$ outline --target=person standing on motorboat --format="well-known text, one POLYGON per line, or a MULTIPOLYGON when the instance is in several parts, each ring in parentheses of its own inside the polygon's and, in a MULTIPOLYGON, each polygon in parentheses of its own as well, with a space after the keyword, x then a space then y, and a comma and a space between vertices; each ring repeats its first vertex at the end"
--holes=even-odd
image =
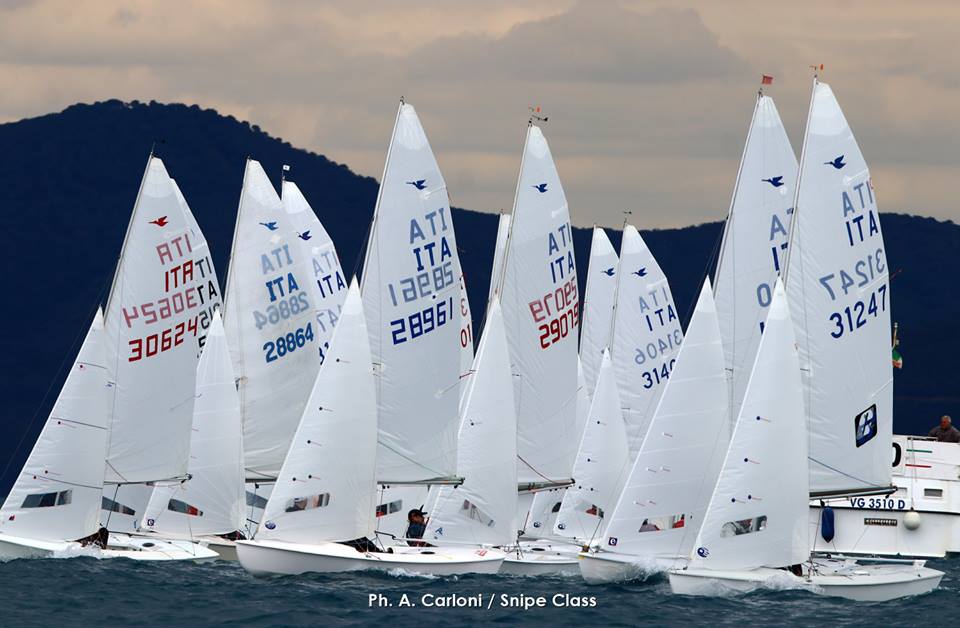
POLYGON ((951 416, 945 415, 941 419, 939 425, 935 427, 928 433, 928 437, 935 438, 940 442, 945 442, 960 443, 960 430, 952 426, 951 416))

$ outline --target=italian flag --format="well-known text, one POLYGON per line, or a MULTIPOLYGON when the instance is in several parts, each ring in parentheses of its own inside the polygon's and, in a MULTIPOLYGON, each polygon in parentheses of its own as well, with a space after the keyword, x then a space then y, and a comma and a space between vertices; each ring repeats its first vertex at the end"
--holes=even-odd
POLYGON ((903 359, 899 351, 894 347, 892 350, 892 363, 893 367, 898 369, 902 369, 903 365, 903 359))

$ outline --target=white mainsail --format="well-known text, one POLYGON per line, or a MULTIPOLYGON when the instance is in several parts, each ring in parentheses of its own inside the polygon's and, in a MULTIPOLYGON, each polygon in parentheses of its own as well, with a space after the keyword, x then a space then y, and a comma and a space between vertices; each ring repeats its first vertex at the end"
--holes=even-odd
POLYGON ((806 561, 809 556, 808 527, 808 501, 807 425, 804 419, 803 396, 797 347, 786 296, 781 281, 777 279, 761 342, 729 448, 706 514, 696 539, 692 565, 710 569, 746 569, 790 566, 806 561))
POLYGON ((623 232, 620 261, 617 271, 617 299, 613 325, 611 351, 626 422, 628 443, 632 461, 639 449, 651 418, 675 363, 675 357, 683 339, 683 334, 667 278, 635 227, 627 224, 623 232))
POLYGON ((499 216, 493 261, 488 292, 488 304, 492 301, 495 295, 499 294, 501 280, 503 273, 503 262, 509 234, 511 215, 502 212, 499 216))
POLYGON ((784 266, 798 169, 797 161, 772 98, 761 94, 757 98, 726 223, 714 285, 716 303, 726 359, 726 365, 731 381, 731 416, 737 416, 756 353, 775 281, 784 266))
POLYGON ((580 359, 584 374, 588 392, 591 396, 596 387, 603 354, 610 344, 617 283, 616 272, 619 261, 617 254, 604 230, 599 227, 594 227, 584 297, 582 334, 580 341, 580 359))
POLYGON ((724 368, 724 355, 712 289, 708 278, 703 285, 685 337, 676 359, 676 365, 657 406, 640 450, 607 527, 604 550, 653 558, 674 558, 688 554, 695 537, 695 531, 706 509, 725 453, 729 435, 727 379, 724 368))
POLYGON ((311 259, 305 252, 278 195, 258 162, 247 159, 235 229, 226 292, 224 325, 237 379, 243 425, 244 461, 248 478, 274 478, 280 468, 325 351, 317 324, 317 304, 312 292, 311 259))
POLYGON ((375 459, 377 452, 377 414, 373 366, 369 345, 369 337, 359 289, 354 280, 349 289, 325 360, 320 369, 281 471, 267 504, 256 537, 260 539, 274 539, 299 543, 316 543, 322 541, 345 541, 373 535, 376 498, 375 459))
POLYGON ((241 414, 230 354, 220 314, 216 313, 210 328, 207 341, 198 365, 196 395, 188 472, 191 479, 181 483, 156 485, 141 521, 144 529, 174 536, 192 536, 231 533, 245 528, 245 497, 241 414))
POLYGON ((113 390, 108 373, 102 313, 98 309, 76 358, 41 433, 15 483, 0 509, 0 533, 29 538, 52 541, 73 541, 90 535, 98 530, 108 432, 109 408, 113 390))
POLYGON ((604 523, 612 512, 626 476, 629 455, 619 393, 609 351, 605 350, 602 356, 597 385, 594 392, 587 422, 584 429, 573 472, 576 483, 566 489, 554 527, 554 534, 585 540, 593 539, 602 535, 604 523))
POLYGON ((197 362, 204 325, 208 325, 216 302, 212 268, 201 269, 201 260, 209 260, 204 240, 195 243, 191 235, 196 228, 161 160, 151 156, 135 203, 105 313, 108 360, 114 386, 107 463, 106 481, 113 483, 146 482, 185 476, 187 468, 197 362), (202 251, 194 251, 194 244, 202 244, 202 251))
POLYGON ((316 321, 316 342, 322 356, 327 349, 346 294, 347 284, 344 277, 340 261, 333 241, 298 187, 294 182, 284 179, 281 185, 281 201, 291 224, 296 234, 296 240, 289 238, 299 246, 312 271, 312 279, 305 288, 310 293, 316 321))
POLYGON ((458 443, 458 474, 465 479, 459 487, 440 487, 431 511, 426 535, 439 540, 475 544, 507 544, 514 539, 516 532, 517 491, 516 420, 511 369, 502 315, 498 301, 494 300, 491 304, 476 357, 468 391, 466 395, 458 443))
POLYGON ((446 186, 414 107, 402 103, 399 109, 380 188, 363 269, 362 291, 373 360, 378 366, 377 389, 379 429, 378 479, 384 484, 422 481, 453 476, 456 469, 456 441, 459 419, 462 347, 459 340, 463 319, 459 281, 461 270, 446 186))
POLYGON ((518 424, 519 482, 549 483, 569 480, 580 434, 576 429, 577 353, 577 329, 579 325, 579 296, 568 205, 548 144, 540 128, 531 124, 527 132, 504 263, 504 277, 500 294, 513 366, 518 424))
POLYGON ((813 496, 879 490, 891 484, 890 454, 892 438, 892 366, 890 356, 890 298, 887 263, 874 190, 867 165, 830 86, 815 80, 802 158, 785 281, 797 333, 804 384, 804 397, 810 434, 810 488, 813 496))

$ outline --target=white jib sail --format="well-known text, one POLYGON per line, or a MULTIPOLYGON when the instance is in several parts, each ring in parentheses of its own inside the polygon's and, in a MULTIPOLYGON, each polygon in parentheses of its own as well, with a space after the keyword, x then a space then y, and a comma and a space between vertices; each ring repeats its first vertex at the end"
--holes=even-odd
POLYGON ((430 517, 426 535, 440 540, 474 544, 507 544, 514 539, 517 528, 515 520, 517 507, 516 417, 513 396, 513 383, 502 315, 498 301, 494 299, 487 317, 474 366, 474 370, 464 404, 463 417, 459 435, 458 463, 457 472, 465 480, 459 487, 441 487, 430 517))
POLYGON ((16 536, 51 541, 72 541, 94 534, 98 528, 108 431, 108 422, 112 385, 108 375, 102 314, 98 309, 83 343, 38 439, 15 483, 0 509, 0 532, 16 536))
POLYGON ((784 266, 798 169, 797 161, 772 98, 760 95, 757 100, 746 142, 727 220, 715 280, 715 297, 729 376, 731 380, 731 416, 737 416, 756 353, 775 281, 784 266))
POLYGON ((248 478, 274 478, 279 471, 325 351, 317 324, 316 300, 311 291, 313 276, 310 257, 305 252, 275 190, 258 162, 247 160, 234 235, 226 292, 224 325, 237 379, 243 425, 244 461, 248 478))
POLYGON ((196 399, 194 405, 194 418, 188 471, 190 479, 181 483, 157 484, 141 520, 143 527, 149 531, 178 536, 192 536, 231 533, 245 528, 245 496, 241 415, 232 363, 221 319, 217 312, 210 328, 207 341, 198 365, 196 399))
POLYGON ((683 334, 667 278, 635 227, 627 224, 624 229, 618 271, 617 302, 614 317, 611 351, 627 427, 627 436, 632 461, 639 449, 651 418, 675 363, 675 357, 683 339, 683 334))
POLYGON ((640 450, 611 517, 603 546, 605 550, 651 558, 673 558, 686 556, 693 544, 697 528, 703 517, 725 453, 729 434, 727 379, 724 368, 724 356, 711 285, 708 278, 703 285, 674 369, 661 397, 640 450))
POLYGON ((889 486, 891 481, 890 453, 892 438, 892 384, 890 302, 888 267, 874 189, 862 153, 828 84, 815 82, 804 147, 785 282, 796 327, 805 389, 805 403, 810 434, 811 491, 840 493, 889 486))
POLYGON ((461 332, 463 319, 459 281, 461 271, 446 185, 413 106, 401 104, 386 161, 363 270, 362 290, 374 361, 378 366, 377 393, 379 412, 380 446, 378 457, 378 479, 387 484, 452 477, 456 469, 456 439, 459 422, 459 403, 461 382, 461 332))
POLYGON ((359 289, 354 281, 350 286, 327 356, 318 374, 298 428, 264 513, 256 538, 303 543, 350 540, 373 535, 376 500, 375 458, 377 454, 377 414, 373 368, 367 328, 359 289))
POLYGON ((197 362, 205 323, 209 324, 217 295, 210 293, 212 269, 203 262, 209 259, 205 245, 197 253, 191 235, 196 223, 186 217, 173 183, 160 159, 151 156, 135 203, 105 313, 108 359, 114 385, 107 462, 106 481, 121 483, 153 481, 185 476, 187 468, 197 362))
POLYGON ((554 527, 554 534, 586 540, 602 536, 603 525, 612 512, 626 475, 629 455, 619 393, 610 355, 608 350, 603 353, 597 383, 573 471, 576 483, 566 489, 554 527))
MULTIPOLYGON (((553 536, 554 524, 564 496, 568 487, 559 487, 540 490, 531 495, 526 507, 522 507, 518 514, 518 521, 523 524, 524 535, 534 538, 548 538, 553 536)), ((590 412, 591 400, 585 381, 582 366, 578 358, 578 366, 576 402, 577 422, 573 432, 582 434, 590 412)))
POLYGON ((503 263, 510 227, 511 214, 500 213, 499 216, 493 261, 488 292, 488 304, 493 300, 494 296, 499 294, 503 271, 503 263))
POLYGON ((504 278, 500 296, 513 366, 518 423, 519 482, 563 481, 570 478, 580 433, 576 432, 577 334, 579 323, 579 297, 568 206, 548 144, 540 128, 531 124, 527 132, 504 263, 504 278))
POLYGON ((619 260, 616 252, 602 228, 594 227, 584 298, 582 335, 580 341, 580 359, 584 374, 588 392, 591 396, 596 387, 603 354, 610 344, 611 338, 611 330, 616 294, 616 272, 619 260))
POLYGON ((692 558, 696 566, 711 569, 750 569, 763 566, 775 568, 801 563, 809 558, 808 533, 808 488, 807 435, 797 347, 786 296, 778 278, 757 356, 747 388, 742 407, 719 478, 697 538, 692 558))
POLYGON ((345 280, 340 261, 333 241, 296 184, 292 181, 284 180, 281 187, 281 201, 297 237, 294 241, 301 249, 303 257, 312 270, 311 280, 305 288, 310 294, 315 315, 316 327, 316 342, 321 351, 321 356, 327 349, 346 294, 347 284, 345 280))

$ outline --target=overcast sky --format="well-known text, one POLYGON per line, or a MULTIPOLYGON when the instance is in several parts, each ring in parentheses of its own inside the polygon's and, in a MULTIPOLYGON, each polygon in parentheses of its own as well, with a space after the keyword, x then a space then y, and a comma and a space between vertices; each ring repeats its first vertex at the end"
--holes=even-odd
POLYGON ((952 184, 960 178, 960 2, 806 1, 802 3, 743 0, 738 2, 507 0, 221 1, 0 0, 0 123, 60 110, 71 103, 111 99, 194 103, 245 119, 297 146, 320 152, 364 174, 380 177, 399 96, 416 106, 442 169, 454 204, 488 212, 511 207, 529 105, 540 105, 551 120, 545 126, 576 224, 619 225, 627 208, 640 228, 675 226, 720 219, 725 215, 761 72, 777 77, 767 93, 774 97, 798 153, 810 90, 809 64, 825 63, 824 80, 832 84, 871 167, 882 210, 918 213, 960 221, 960 210, 952 184))

